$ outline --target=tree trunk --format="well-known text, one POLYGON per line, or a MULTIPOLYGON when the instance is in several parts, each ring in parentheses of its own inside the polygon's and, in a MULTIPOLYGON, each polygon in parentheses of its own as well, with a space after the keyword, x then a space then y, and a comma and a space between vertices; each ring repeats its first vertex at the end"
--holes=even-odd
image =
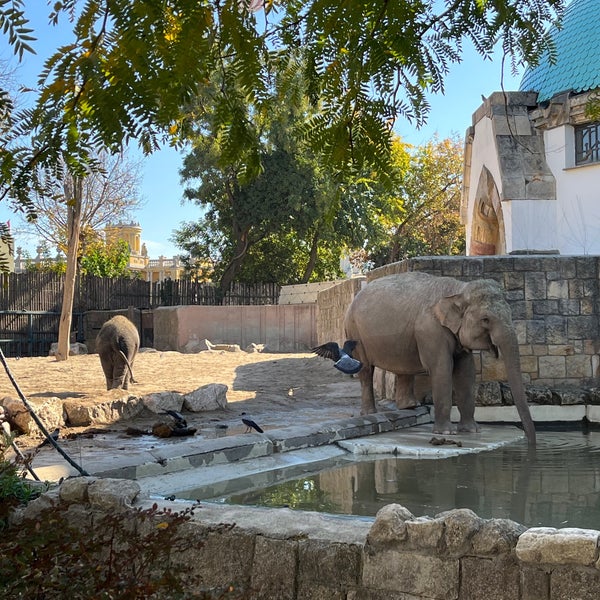
POLYGON ((68 220, 68 241, 66 269, 61 316, 59 325, 58 346, 56 357, 56 361, 64 361, 68 359, 70 347, 70 335, 74 297, 75 285, 77 274, 77 263, 81 222, 81 215, 83 182, 81 178, 73 177, 71 182, 72 186, 65 184, 65 198, 67 202, 68 220))
POLYGON ((243 261, 250 246, 248 239, 248 231, 243 231, 238 234, 234 256, 226 268, 220 280, 219 290, 221 295, 220 300, 222 304, 223 299, 231 284, 239 268, 243 261))
POLYGON ((320 237, 320 233, 318 229, 315 232, 311 242, 311 245, 308 263, 306 267, 302 278, 301 283, 308 283, 311 275, 315 267, 318 256, 318 244, 320 237))

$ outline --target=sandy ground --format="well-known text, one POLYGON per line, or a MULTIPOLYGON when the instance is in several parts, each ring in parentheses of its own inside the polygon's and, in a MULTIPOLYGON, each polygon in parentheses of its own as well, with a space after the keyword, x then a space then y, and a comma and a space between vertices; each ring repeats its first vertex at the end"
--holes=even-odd
MULTIPOLYGON (((200 428, 222 422, 228 425, 230 433, 242 432, 241 412, 247 412, 265 429, 360 415, 360 381, 335 370, 332 361, 308 353, 298 354, 275 354, 217 351, 207 351, 196 354, 152 351, 139 353, 135 360, 133 371, 138 383, 131 385, 127 394, 139 396, 154 392, 171 391, 187 393, 209 383, 222 383, 228 386, 228 406, 226 410, 201 413, 185 413, 189 426, 200 428)), ((23 393, 34 404, 52 396, 84 403, 100 402, 123 397, 125 393, 119 390, 107 391, 98 355, 70 356, 67 361, 59 362, 53 357, 15 358, 6 359, 9 370, 23 393)), ((146 412, 134 420, 109 424, 112 429, 121 430, 131 426, 144 428, 156 421, 157 417, 146 412)), ((0 398, 18 396, 6 372, 0 366, 0 398)), ((20 436, 19 446, 33 445, 40 442, 33 436, 20 436)), ((63 434, 83 432, 80 428, 65 428, 63 434)))

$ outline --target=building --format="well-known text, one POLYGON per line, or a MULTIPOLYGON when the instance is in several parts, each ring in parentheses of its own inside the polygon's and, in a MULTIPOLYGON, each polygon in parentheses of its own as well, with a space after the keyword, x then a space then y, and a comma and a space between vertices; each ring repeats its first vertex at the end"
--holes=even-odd
MULTIPOLYGON (((184 265, 179 257, 168 258, 161 255, 158 259, 150 259, 145 245, 141 241, 142 228, 137 222, 113 224, 105 227, 105 241, 118 240, 126 240, 130 250, 129 268, 133 271, 141 272, 142 279, 152 282, 158 282, 168 279, 180 279, 184 277, 184 265)), ((37 250, 37 255, 31 259, 23 257, 21 248, 17 248, 17 254, 14 260, 14 271, 17 273, 25 271, 29 263, 40 263, 46 260, 55 260, 43 256, 43 247, 39 246, 37 250)), ((57 255, 56 260, 60 259, 57 255)))
POLYGON ((465 156, 461 218, 466 227, 467 255, 522 253, 600 254, 600 122, 589 115, 589 105, 600 97, 600 0, 572 0, 566 9, 561 28, 550 30, 557 50, 555 63, 545 55, 537 66, 526 70, 519 91, 495 92, 486 99, 474 114, 465 138, 465 156))

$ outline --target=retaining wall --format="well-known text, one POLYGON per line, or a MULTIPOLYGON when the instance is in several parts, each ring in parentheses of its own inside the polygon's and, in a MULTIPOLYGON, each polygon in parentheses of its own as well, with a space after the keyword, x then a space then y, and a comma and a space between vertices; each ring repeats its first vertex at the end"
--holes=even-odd
MULTIPOLYGON (((433 518, 412 516, 403 506, 392 504, 384 507, 375 519, 343 518, 286 509, 255 509, 242 507, 202 504, 196 511, 190 522, 172 534, 190 542, 171 552, 169 565, 172 572, 189 577, 200 576, 204 587, 232 586, 231 590, 248 599, 310 600, 596 600, 600 595, 600 531, 580 529, 526 528, 512 521, 499 519, 483 520, 468 509, 450 510, 433 518)), ((42 510, 56 503, 68 504, 70 524, 93 535, 94 523, 103 514, 121 512, 128 527, 136 527, 134 508, 150 509, 155 502, 169 510, 182 510, 192 504, 181 502, 175 504, 139 496, 139 485, 134 481, 85 478, 67 479, 56 493, 45 495, 29 504, 21 517, 40 520, 42 510)), ((137 521, 137 532, 152 534, 150 524, 137 521)), ((156 526, 165 527, 164 519, 158 516, 156 526)))
POLYGON ((214 344, 237 344, 244 348, 251 344, 265 344, 270 352, 305 352, 316 345, 316 304, 280 305, 224 306, 181 306, 156 308, 154 312, 154 347, 159 350, 185 351, 205 339, 214 344))
MULTIPOLYGON (((563 385, 597 385, 600 365, 600 341, 598 332, 600 315, 600 256, 513 255, 481 257, 425 257, 410 259, 373 270, 367 276, 367 282, 384 275, 412 271, 421 271, 443 276, 451 276, 466 281, 484 278, 495 279, 505 288, 520 346, 521 360, 524 382, 550 386, 563 385)), ((343 314, 357 289, 351 281, 319 293, 317 304, 319 308, 318 343, 330 340, 345 340, 341 325, 343 314)), ((494 381, 506 379, 502 360, 494 359, 491 354, 474 352, 479 381, 494 381)))

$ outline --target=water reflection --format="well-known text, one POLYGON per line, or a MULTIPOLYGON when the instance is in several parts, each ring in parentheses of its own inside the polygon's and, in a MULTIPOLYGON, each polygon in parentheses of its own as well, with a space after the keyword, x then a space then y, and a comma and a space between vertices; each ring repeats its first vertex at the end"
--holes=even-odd
POLYGON ((483 518, 509 518, 528 526, 582 527, 600 529, 600 432, 547 432, 538 434, 538 447, 532 452, 523 441, 492 451, 440 459, 424 459, 381 457, 376 460, 360 460, 335 466, 321 465, 323 470, 259 489, 241 491, 219 499, 224 502, 247 505, 280 506, 342 514, 374 516, 381 507, 390 503, 401 503, 417 516, 431 515, 454 508, 470 508, 483 518))

